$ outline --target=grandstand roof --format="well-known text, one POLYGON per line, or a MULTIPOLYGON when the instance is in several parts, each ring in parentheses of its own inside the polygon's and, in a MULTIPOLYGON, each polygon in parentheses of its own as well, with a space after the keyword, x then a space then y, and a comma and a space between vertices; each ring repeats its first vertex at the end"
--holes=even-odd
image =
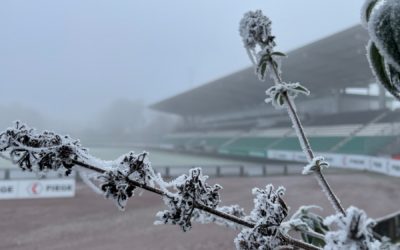
MULTIPOLYGON (((361 26, 357 25, 302 47, 289 52, 282 65, 283 77, 285 81, 301 82, 315 94, 326 94, 331 93, 336 89, 347 87, 364 87, 374 79, 368 64, 365 47, 369 38, 367 32, 361 26)), ((265 89, 273 83, 269 79, 265 82, 260 82, 254 72, 253 66, 185 92, 152 105, 151 108, 161 111, 183 115, 206 115, 224 112, 261 104, 265 98, 265 89)))

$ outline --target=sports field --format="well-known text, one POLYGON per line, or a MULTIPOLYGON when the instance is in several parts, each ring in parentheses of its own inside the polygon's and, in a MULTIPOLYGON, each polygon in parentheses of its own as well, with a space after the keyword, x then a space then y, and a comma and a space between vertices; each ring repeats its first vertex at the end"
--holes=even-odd
MULTIPOLYGON (((97 195, 83 185, 79 183, 76 198, 61 199, 19 200, 0 201, 0 249, 15 250, 68 250, 73 249, 86 250, 153 249, 173 250, 194 249, 234 249, 233 240, 237 232, 225 229, 215 225, 194 225, 192 232, 182 233, 178 227, 169 225, 161 226, 153 226, 154 216, 157 211, 164 209, 162 201, 158 196, 148 193, 135 197, 128 202, 128 206, 125 212, 119 212, 112 202, 97 195)), ((350 174, 331 174, 327 176, 345 206, 354 205, 365 209, 370 216, 374 218, 380 217, 398 210, 400 206, 400 185, 397 178, 365 173, 354 173, 350 174)), ((223 204, 241 204, 248 212, 252 205, 251 187, 262 187, 271 182, 276 186, 283 185, 287 188, 286 201, 293 211, 301 205, 315 204, 325 208, 321 213, 325 215, 333 213, 327 200, 320 191, 315 179, 309 176, 277 176, 262 178, 211 178, 210 183, 218 182, 223 185, 222 196, 223 204)))
POLYGON ((149 153, 149 158, 153 166, 158 166, 171 165, 175 166, 184 165, 184 166, 189 165, 196 166, 207 165, 230 164, 237 165, 243 163, 249 163, 230 159, 225 159, 216 157, 202 156, 193 155, 181 153, 169 152, 160 150, 150 149, 119 147, 109 148, 105 148, 97 147, 95 148, 90 148, 89 153, 95 156, 105 160, 111 160, 116 158, 121 155, 131 151, 138 153, 145 151, 149 153))

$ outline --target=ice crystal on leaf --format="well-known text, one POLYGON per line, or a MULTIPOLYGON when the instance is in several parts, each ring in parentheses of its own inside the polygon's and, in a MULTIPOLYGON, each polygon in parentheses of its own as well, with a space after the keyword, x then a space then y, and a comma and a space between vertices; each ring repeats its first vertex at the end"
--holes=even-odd
POLYGON ((302 174, 305 175, 312 173, 317 170, 320 169, 329 167, 329 163, 323 159, 325 158, 321 156, 317 156, 313 158, 312 161, 303 168, 302 174))
POLYGON ((235 244, 237 249, 244 250, 256 249, 261 250, 273 249, 279 246, 285 245, 280 232, 280 227, 282 222, 288 214, 288 208, 282 198, 284 194, 285 190, 282 186, 276 189, 270 184, 264 189, 253 188, 253 195, 256 196, 254 200, 255 207, 254 208, 246 219, 255 223, 255 227, 250 229, 248 228, 242 230, 235 239, 235 244))
POLYGON ((210 208, 216 208, 220 201, 219 190, 223 188, 218 184, 211 186, 206 183, 208 176, 203 176, 201 168, 194 168, 189 171, 189 175, 182 175, 172 182, 177 193, 167 193, 164 197, 164 203, 168 206, 168 210, 158 212, 155 224, 168 224, 179 225, 184 232, 191 229, 194 212, 196 208, 196 204, 204 205, 210 208))
POLYGON ((361 9, 361 22, 365 29, 366 28, 368 27, 368 23, 370 16, 371 13, 373 9, 377 2, 381 1, 379 0, 365 0, 365 1, 361 9))
POLYGON ((325 238, 326 244, 324 248, 326 250, 338 250, 342 249, 357 250, 376 250, 381 248, 381 242, 377 240, 373 237, 373 233, 372 229, 375 224, 373 220, 367 217, 366 213, 362 210, 355 207, 349 207, 346 212, 346 216, 340 213, 325 218, 324 223, 326 225, 335 225, 338 229, 335 231, 330 231, 326 233, 325 238))
POLYGON ((284 95, 282 94, 287 93, 288 97, 295 98, 298 94, 302 93, 301 94, 309 95, 309 90, 300 84, 298 83, 278 83, 266 90, 266 95, 269 97, 264 101, 268 103, 271 102, 272 104, 275 108, 279 108, 283 107, 284 103, 284 95))
POLYGON ((367 47, 367 55, 372 71, 380 83, 395 97, 400 101, 400 50, 398 45, 400 42, 400 2, 397 0, 379 0, 375 1, 367 0, 362 11, 362 20, 369 33, 371 40, 367 47))
POLYGON ((320 207, 312 205, 308 206, 301 206, 292 216, 289 220, 282 223, 282 229, 285 233, 289 233, 289 231, 293 230, 301 233, 302 238, 306 242, 316 246, 324 246, 325 244, 324 240, 320 238, 326 234, 326 232, 330 230, 329 227, 323 224, 323 218, 310 210, 313 209, 323 209, 320 207))
POLYGON ((375 5, 370 16, 368 24, 368 30, 372 40, 376 45, 381 53, 384 57, 387 62, 391 65, 398 71, 400 71, 400 52, 398 46, 400 42, 400 2, 397 0, 385 0, 375 5))

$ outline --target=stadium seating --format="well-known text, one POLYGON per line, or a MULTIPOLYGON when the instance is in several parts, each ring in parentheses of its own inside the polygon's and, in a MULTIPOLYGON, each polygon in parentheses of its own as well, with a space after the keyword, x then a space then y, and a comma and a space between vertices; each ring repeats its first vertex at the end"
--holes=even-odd
MULTIPOLYGON (((327 152, 335 145, 341 141, 344 137, 333 137, 327 136, 325 137, 309 137, 310 144, 311 144, 314 150, 321 152, 327 152)), ((301 149, 300 145, 298 141, 297 137, 288 137, 283 140, 272 147, 272 149, 287 150, 300 151, 301 149)))
MULTIPOLYGON (((205 132, 182 132, 173 134, 164 138, 163 143, 171 145, 175 148, 179 149, 200 150, 218 152, 225 154, 245 156, 254 156, 265 157, 267 150, 277 150, 298 151, 302 150, 292 128, 288 126, 281 127, 257 128, 249 131, 237 130, 229 130, 223 131, 217 130, 205 132)), ((400 131, 400 122, 394 123, 387 122, 396 120, 396 117, 388 116, 384 117, 385 122, 366 124, 359 123, 355 124, 318 125, 309 125, 304 128, 308 136, 312 147, 315 151, 322 152, 330 152, 348 154, 354 154, 373 155, 382 152, 383 149, 395 141, 400 131)), ((369 114, 365 114, 364 118, 375 119, 369 114)), ((352 119, 359 122, 361 118, 352 119)), ((379 112, 374 112, 374 115, 379 115, 379 112)), ((347 117, 350 114, 341 114, 347 117)))
POLYGON ((373 154, 377 152, 383 147, 391 142, 395 139, 393 136, 358 136, 353 138, 348 142, 335 151, 338 153, 353 154, 358 154, 369 155, 373 154))

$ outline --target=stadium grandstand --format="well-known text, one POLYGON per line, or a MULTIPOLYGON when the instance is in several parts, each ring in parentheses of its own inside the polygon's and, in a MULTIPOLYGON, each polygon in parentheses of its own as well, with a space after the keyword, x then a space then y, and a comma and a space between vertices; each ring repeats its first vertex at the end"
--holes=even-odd
MULTIPOLYGON (((395 104, 392 98, 386 95, 384 90, 378 86, 368 64, 365 48, 369 38, 367 32, 358 25, 289 52, 283 63, 283 77, 285 81, 299 82, 306 86, 311 92, 310 96, 297 98, 296 102, 298 111, 314 150, 327 153, 378 156, 394 156, 399 153, 400 139, 400 111, 393 108, 395 104)), ((156 110, 178 115, 183 121, 181 126, 174 132, 165 136, 161 144, 165 148, 185 151, 210 153, 246 157, 268 157, 268 151, 299 152, 301 149, 286 112, 274 109, 271 105, 264 102, 266 89, 271 85, 273 81, 260 82, 254 73, 254 69, 250 67, 240 71, 154 104, 150 107, 156 110)))

